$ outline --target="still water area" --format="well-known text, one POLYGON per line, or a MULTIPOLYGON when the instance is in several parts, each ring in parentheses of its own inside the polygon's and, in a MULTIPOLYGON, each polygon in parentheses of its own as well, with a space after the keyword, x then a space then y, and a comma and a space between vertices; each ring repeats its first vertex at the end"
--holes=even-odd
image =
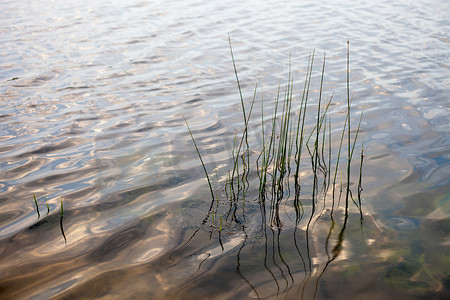
POLYGON ((450 81, 450 2, 441 0, 401 1, 332 0, 304 1, 157 1, 52 1, 3 1, 0 6, 0 299, 450 299, 450 136, 449 115, 450 81), (266 174, 268 184, 262 189, 262 174, 266 174), (306 80, 310 92, 302 97, 306 80), (354 154, 347 169, 349 149, 354 154), (230 40, 237 73, 233 68, 230 40))

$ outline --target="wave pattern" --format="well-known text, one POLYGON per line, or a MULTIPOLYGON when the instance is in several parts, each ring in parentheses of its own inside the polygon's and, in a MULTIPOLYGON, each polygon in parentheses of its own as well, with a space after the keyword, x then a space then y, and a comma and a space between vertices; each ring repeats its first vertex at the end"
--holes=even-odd
MULTIPOLYGON (((0 134, 0 294, 2 298, 48 299, 52 297, 99 298, 107 294, 119 299, 131 294, 139 298, 201 295, 206 298, 215 292, 208 275, 232 286, 246 282, 245 286, 232 292, 224 285, 217 297, 255 297, 256 290, 270 298, 280 294, 282 282, 293 282, 286 295, 294 298, 294 282, 304 272, 288 268, 300 262, 288 260, 279 263, 277 274, 266 268, 247 280, 244 265, 240 277, 228 277, 235 271, 227 265, 230 261, 214 252, 206 234, 196 247, 174 251, 187 240, 208 206, 208 192, 201 168, 182 116, 188 120, 195 138, 207 158, 207 168, 213 173, 230 163, 230 151, 236 130, 243 127, 242 115, 227 38, 230 34, 245 100, 251 99, 256 81, 263 88, 265 105, 270 108, 279 85, 284 83, 291 63, 297 91, 301 91, 309 53, 314 47, 319 62, 324 52, 327 57, 325 90, 336 99, 330 110, 338 122, 343 122, 346 99, 346 39, 350 39, 352 95, 355 107, 365 108, 363 131, 367 159, 366 184, 367 203, 372 207, 374 224, 384 222, 395 228, 421 228, 420 235, 436 227, 446 228, 448 219, 448 192, 449 106, 450 88, 448 59, 450 25, 448 1, 317 1, 196 1, 3 1, 0 13, 0 134), (424 211, 413 208, 423 193, 415 188, 401 200, 395 200, 401 188, 390 188, 379 197, 378 192, 394 182, 408 188, 413 183, 430 192, 435 199, 424 211), (64 227, 67 245, 61 235, 59 220, 61 200, 64 205, 64 227), (193 273, 209 294, 199 294, 200 284, 185 282, 193 273), (395 214, 393 206, 408 206, 408 198, 413 206, 395 214), (392 200, 395 204, 370 202, 381 197, 392 200), (204 260, 211 273, 198 273, 204 260), (42 216, 38 219, 33 193, 42 216)), ((447 285, 424 278, 423 272, 416 275, 435 292, 450 291, 447 285)), ((228 239, 227 252, 235 254, 243 240, 241 232, 228 239)), ((443 245, 435 251, 448 251, 448 232, 437 237, 443 245)), ((382 291, 372 289, 367 294, 383 297, 382 291)), ((436 267, 435 278, 449 275, 436 267)), ((313 297, 326 298, 328 290, 324 289, 313 297)), ((324 260, 311 249, 312 259, 324 260)), ((313 81, 318 82, 320 73, 313 73, 313 81)), ((261 112, 255 112, 255 120, 261 117, 261 112)), ((343 291, 337 298, 348 297, 343 291)))

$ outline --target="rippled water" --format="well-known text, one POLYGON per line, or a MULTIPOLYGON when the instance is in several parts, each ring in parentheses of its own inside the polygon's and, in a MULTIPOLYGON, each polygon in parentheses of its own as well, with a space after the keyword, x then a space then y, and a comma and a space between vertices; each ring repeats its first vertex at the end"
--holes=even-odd
MULTIPOLYGON (((245 299, 249 298, 328 299, 445 299, 450 296, 449 99, 450 2, 444 1, 267 1, 128 1, 2 1, 0 13, 0 132, 0 297, 6 299, 90 298, 187 299, 245 299), (364 105, 364 118, 360 129, 365 151, 363 186, 364 222, 360 225, 357 212, 351 213, 344 237, 340 217, 334 229, 327 211, 308 234, 306 218, 296 227, 291 202, 284 206, 282 231, 259 227, 262 218, 252 194, 248 196, 246 226, 228 223, 220 241, 216 231, 201 225, 212 201, 203 171, 182 116, 187 119, 214 180, 214 189, 220 194, 222 171, 230 166, 233 138, 243 125, 241 106, 228 44, 229 32, 246 104, 250 105, 256 81, 259 85, 257 96, 271 109, 278 86, 287 82, 290 61, 296 86, 293 94, 300 96, 310 51, 315 48, 318 70, 325 51, 327 57, 324 88, 327 98, 334 94, 330 112, 336 123, 343 122, 346 99, 346 40, 350 40, 351 88, 355 121, 364 105), (37 216, 33 193, 36 197, 41 216, 37 216), (61 200, 64 206, 64 219, 60 218, 61 200)), ((261 137, 254 127, 250 127, 251 144, 261 146, 261 137)), ((318 71, 313 74, 312 98, 317 97, 318 71)), ((306 213, 312 208, 304 195, 306 213)), ((255 122, 262 116, 256 111, 255 122)))

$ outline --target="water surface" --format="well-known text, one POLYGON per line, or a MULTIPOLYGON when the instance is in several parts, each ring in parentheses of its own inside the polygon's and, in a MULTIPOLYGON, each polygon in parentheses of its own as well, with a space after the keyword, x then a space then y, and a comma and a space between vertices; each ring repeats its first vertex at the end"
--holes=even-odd
MULTIPOLYGON (((0 296, 9 299, 89 298, 190 299, 247 299, 251 298, 326 299, 446 299, 450 294, 449 103, 450 4, 446 1, 263 1, 223 1, 219 3, 199 1, 23 1, 2 1, 0 16, 0 91, 0 296), (343 236, 343 214, 337 214, 333 224, 327 210, 309 231, 306 225, 311 207, 309 194, 302 194, 306 214, 297 227, 291 199, 283 206, 281 231, 265 225, 254 193, 248 194, 245 227, 228 221, 220 241, 217 233, 207 224, 201 226, 212 200, 203 171, 182 116, 189 122, 218 195, 231 160, 231 151, 235 134, 241 132, 243 123, 240 100, 229 49, 228 33, 231 39, 244 98, 248 107, 258 81, 257 102, 263 95, 269 118, 278 87, 285 84, 291 63, 295 97, 300 98, 310 50, 315 49, 316 63, 312 79, 311 106, 317 101, 321 63, 326 52, 324 98, 334 94, 330 112, 337 133, 345 118, 346 92, 346 40, 350 40, 351 91, 353 102, 353 123, 364 106, 360 142, 364 141, 365 156, 362 199, 365 219, 361 226, 358 211, 352 208, 343 236), (63 227, 67 244, 60 231, 60 200, 64 203, 63 227), (37 199, 41 215, 37 216, 33 193, 37 199)), ((261 148, 261 132, 256 128, 261 116, 258 104, 250 130, 250 143, 256 150, 261 148)), ((354 174, 356 183, 358 166, 356 161, 354 174)))

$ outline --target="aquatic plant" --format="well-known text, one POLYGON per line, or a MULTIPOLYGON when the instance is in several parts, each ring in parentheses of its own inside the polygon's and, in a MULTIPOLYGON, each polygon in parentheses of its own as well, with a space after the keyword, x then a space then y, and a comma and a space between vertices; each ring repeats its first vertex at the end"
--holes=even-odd
POLYGON ((38 216, 38 220, 40 217, 40 215, 38 203, 36 198, 35 194, 33 194, 34 202, 36 209, 37 214, 38 216))
POLYGON ((63 209, 63 202, 61 197, 60 202, 60 219, 59 223, 60 225, 60 230, 63 237, 65 241, 65 244, 67 244, 67 239, 64 232, 63 225, 64 212, 63 209))
MULTIPOLYGON (((248 104, 244 100, 230 39, 230 52, 239 95, 243 118, 243 130, 235 133, 230 155, 231 161, 229 169, 225 171, 224 182, 218 181, 217 184, 224 187, 215 192, 201 153, 186 119, 183 117, 205 174, 211 194, 211 202, 205 218, 200 226, 182 247, 190 242, 200 229, 210 219, 210 237, 216 232, 220 246, 223 251, 222 232, 228 228, 240 228, 244 237, 236 257, 237 263, 236 272, 248 285, 259 299, 257 288, 245 276, 240 267, 240 254, 250 236, 249 232, 259 231, 247 224, 248 214, 261 220, 260 230, 255 236, 264 236, 266 256, 268 239, 267 230, 271 230, 273 246, 272 255, 278 252, 280 262, 287 270, 289 276, 285 276, 273 256, 273 263, 279 270, 288 290, 290 277, 293 286, 294 280, 287 263, 283 258, 280 246, 280 233, 284 225, 282 214, 290 205, 295 210, 294 235, 294 246, 304 266, 305 276, 296 294, 304 295, 313 272, 313 265, 310 253, 310 242, 311 231, 328 207, 331 224, 325 239, 325 250, 328 260, 316 279, 314 295, 317 291, 318 282, 328 267, 341 253, 350 210, 350 199, 356 206, 362 223, 363 217, 361 194, 362 190, 363 148, 360 156, 357 201, 353 198, 351 187, 351 166, 359 135, 363 113, 362 108, 356 130, 352 133, 351 113, 353 109, 350 94, 349 42, 347 40, 347 53, 345 121, 335 121, 329 111, 335 96, 333 91, 327 98, 324 91, 325 81, 326 57, 324 53, 319 75, 317 92, 312 92, 315 51, 310 52, 301 98, 294 97, 294 82, 290 62, 287 80, 284 89, 279 85, 272 105, 271 118, 267 118, 267 107, 263 91, 260 105, 261 119, 254 122, 251 118, 257 94, 257 84, 252 97, 248 104), (298 244, 296 232, 304 219, 305 250, 298 244), (262 142, 259 146, 250 141, 249 126, 259 132, 262 142), (338 124, 343 126, 336 131, 338 146, 333 148, 333 130, 338 124), (337 225, 341 225, 337 235, 332 237, 333 230, 337 225), (345 205, 341 208, 340 199, 345 194, 345 205), (260 215, 255 217, 255 207, 259 207, 260 215), (338 201, 334 199, 339 188, 338 201), (340 183, 337 183, 339 172, 341 174, 340 183), (346 158, 342 157, 346 147, 346 158), (318 98, 315 102, 313 96, 318 98)), ((268 268, 265 256, 264 265, 276 283, 278 295, 281 289, 280 284, 273 271, 268 268)), ((286 212, 288 220, 291 216, 286 212)))
POLYGON ((44 197, 47 209, 47 216, 50 212, 50 209, 47 198, 45 195, 44 197))
MULTIPOLYGON (((64 239, 66 244, 67 244, 67 239, 64 231, 63 224, 64 213, 62 197, 60 200, 60 207, 59 224, 60 230, 62 235, 64 239)), ((36 197, 34 193, 33 192, 33 197, 37 215, 38 215, 38 221, 40 218, 40 214, 38 202, 36 197)), ((50 207, 46 196, 44 196, 45 202, 45 204, 47 208, 47 215, 45 216, 48 216, 50 212, 50 207)))
POLYGON ((193 142, 199 158, 205 174, 205 176, 208 182, 209 187, 211 194, 212 200, 210 209, 208 211, 208 216, 211 211, 213 203, 214 205, 214 200, 215 198, 214 193, 209 176, 204 163, 200 152, 198 148, 196 143, 189 126, 187 120, 186 120, 183 115, 183 118, 185 122, 192 140, 193 142))
MULTIPOLYGON (((334 195, 344 137, 347 136, 346 192, 345 211, 348 215, 349 198, 357 205, 362 214, 360 197, 361 177, 358 186, 358 204, 354 201, 350 187, 351 179, 351 167, 353 154, 360 130, 363 111, 361 113, 355 135, 351 135, 351 105, 349 81, 349 48, 347 48, 347 84, 346 115, 341 134, 336 157, 332 158, 332 124, 328 111, 334 96, 333 93, 323 105, 323 92, 326 58, 325 54, 322 63, 316 108, 315 124, 307 135, 307 108, 310 100, 310 89, 315 55, 314 50, 309 56, 302 96, 298 107, 294 109, 293 83, 290 65, 288 79, 282 97, 280 86, 276 96, 271 120, 264 120, 264 104, 261 100, 261 122, 262 149, 258 151, 259 155, 255 159, 255 163, 250 165, 250 147, 248 141, 248 129, 257 91, 257 85, 247 113, 232 49, 229 39, 231 57, 238 88, 244 123, 244 127, 241 133, 235 136, 231 154, 233 162, 231 168, 227 173, 224 190, 227 192, 226 201, 229 205, 227 215, 236 220, 236 214, 238 201, 242 201, 242 206, 245 207, 245 198, 249 191, 249 174, 257 172, 259 185, 257 189, 259 202, 264 202, 267 198, 271 199, 271 211, 270 226, 281 228, 279 217, 279 206, 285 195, 290 195, 292 182, 295 189, 294 194, 294 205, 297 209, 301 206, 299 202, 301 189, 301 171, 303 152, 303 147, 307 146, 312 174, 312 209, 311 218, 315 213, 317 199, 320 189, 325 197, 331 184, 332 161, 336 162, 332 184, 333 188, 333 199, 331 215, 334 211, 334 195), (256 165, 256 170, 250 167, 256 165), (269 130, 265 129, 269 123, 269 130), (328 153, 324 152, 327 146, 328 153), (328 134, 326 129, 328 124, 328 134)), ((208 215, 213 208, 213 203, 216 198, 209 175, 194 137, 186 119, 183 117, 205 174, 211 194, 212 200, 208 215)), ((362 171, 362 161, 361 159, 360 174, 362 171)), ((244 214, 241 219, 246 219, 244 214)), ((217 210, 219 201, 217 198, 217 210)))

